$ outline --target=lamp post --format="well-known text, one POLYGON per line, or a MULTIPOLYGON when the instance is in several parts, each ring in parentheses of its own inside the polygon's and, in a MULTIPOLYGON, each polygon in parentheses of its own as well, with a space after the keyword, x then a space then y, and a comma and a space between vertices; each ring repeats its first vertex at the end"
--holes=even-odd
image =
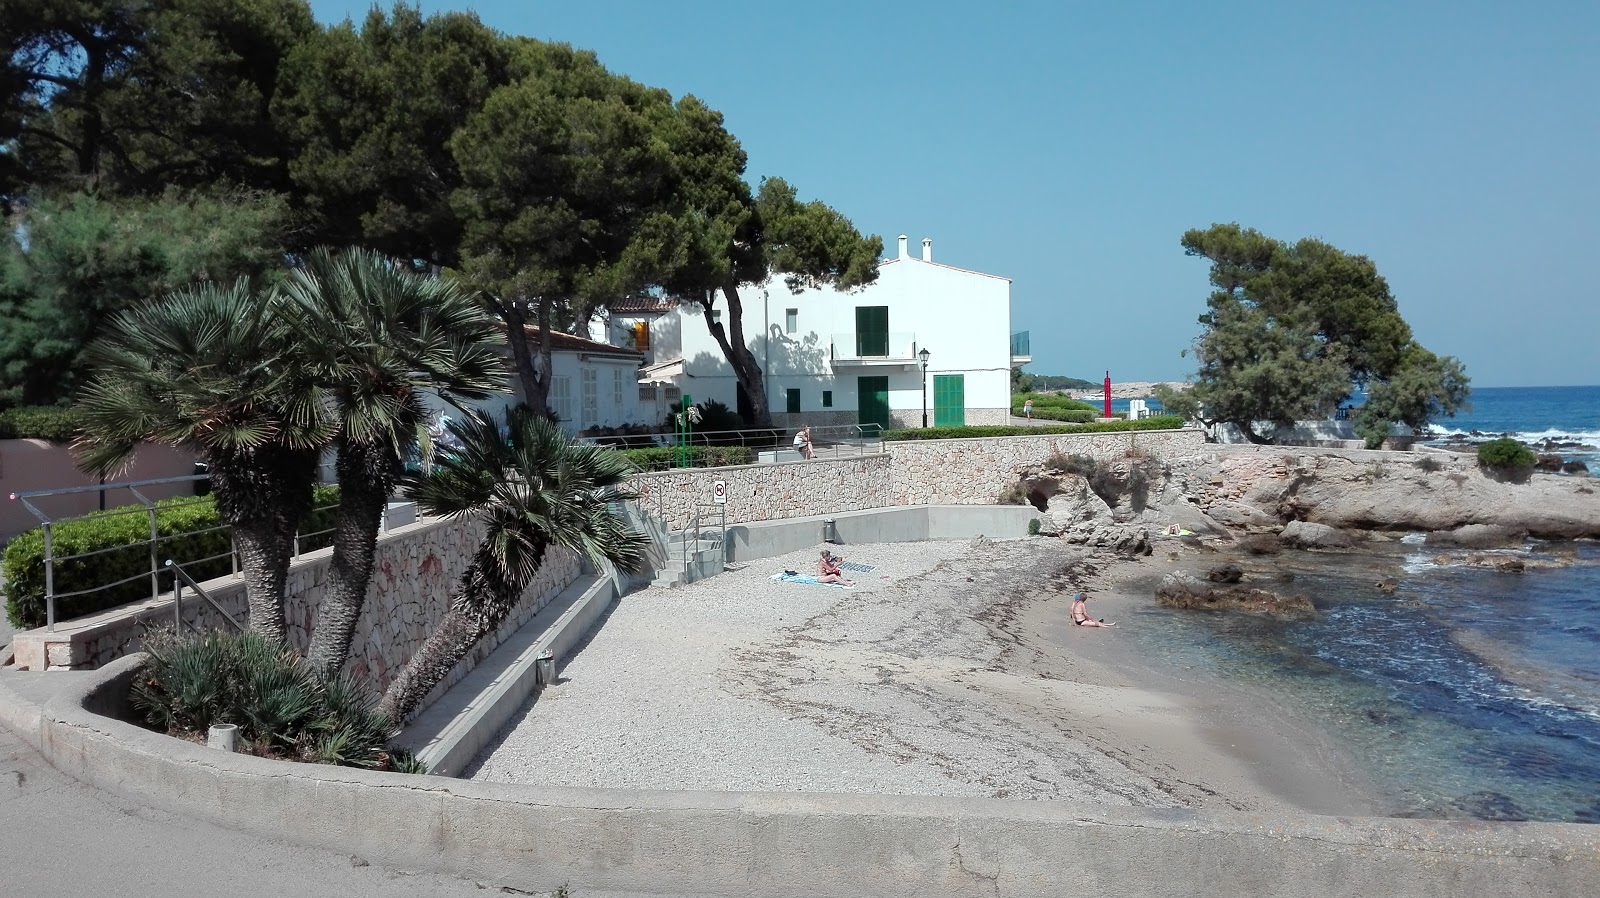
POLYGON ((931 352, 924 347, 917 354, 920 363, 922 375, 922 426, 925 430, 928 426, 927 399, 927 371, 931 352))

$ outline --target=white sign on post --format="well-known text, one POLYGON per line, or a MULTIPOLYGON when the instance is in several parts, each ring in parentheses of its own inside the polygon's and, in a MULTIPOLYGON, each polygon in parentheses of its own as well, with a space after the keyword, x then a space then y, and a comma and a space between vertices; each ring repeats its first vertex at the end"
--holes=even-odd
POLYGON ((713 482, 713 500, 715 504, 726 504, 727 499, 726 486, 725 481, 719 479, 713 482))

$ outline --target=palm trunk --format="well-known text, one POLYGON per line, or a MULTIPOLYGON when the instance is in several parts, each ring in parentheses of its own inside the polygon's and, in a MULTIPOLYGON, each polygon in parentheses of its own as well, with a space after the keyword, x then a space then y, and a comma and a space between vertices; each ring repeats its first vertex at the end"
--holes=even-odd
POLYGON ((326 679, 338 674, 347 659, 372 576, 377 536, 389 495, 397 477, 399 462, 387 448, 345 442, 340 445, 336 465, 340 494, 329 575, 306 659, 326 679))
MULTIPOLYGON (((485 542, 476 550, 472 561, 452 594, 449 607, 443 619, 386 689, 377 708, 398 725, 404 725, 420 703, 437 684, 442 681, 479 640, 493 631, 506 619, 521 597, 536 568, 526 578, 502 576, 491 546, 485 542)), ((541 565, 545 552, 542 546, 539 555, 541 565)))
POLYGON ((727 327, 711 318, 711 303, 706 304, 704 313, 708 328, 724 354, 735 374, 738 387, 752 413, 749 424, 758 427, 770 427, 772 423, 771 412, 766 395, 763 371, 745 341, 742 320, 743 309, 737 283, 731 279, 724 286, 722 291, 728 305, 727 327))
POLYGON ((240 561, 240 572, 245 583, 250 629, 276 644, 284 645, 288 642, 284 603, 287 573, 292 547, 293 534, 284 535, 276 522, 268 521, 236 522, 233 526, 233 539, 240 561))

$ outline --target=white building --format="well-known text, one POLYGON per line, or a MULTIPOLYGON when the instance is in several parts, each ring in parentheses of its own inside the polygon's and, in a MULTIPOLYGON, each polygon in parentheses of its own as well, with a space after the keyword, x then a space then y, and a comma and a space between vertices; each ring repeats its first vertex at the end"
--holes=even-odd
MULTIPOLYGON (((793 294, 780 277, 742 292, 746 341, 766 375, 767 403, 775 423, 785 426, 875 423, 885 427, 919 427, 925 410, 929 426, 1005 424, 1010 410, 1010 370, 1029 361, 1025 335, 1010 332, 1010 279, 933 262, 931 240, 924 239, 920 258, 911 256, 902 234, 896 257, 881 261, 876 282, 859 290, 809 289, 793 294), (926 349, 929 365, 925 374, 917 356, 926 349)), ((737 409, 737 381, 721 350, 709 332, 699 304, 652 300, 614 310, 604 327, 607 338, 645 352, 640 384, 673 384, 696 402, 712 399, 737 409)), ((719 301, 717 315, 727 314, 726 304, 719 301)))
MULTIPOLYGON (((665 419, 669 402, 645 401, 638 377, 644 354, 630 347, 552 332, 552 377, 549 394, 549 406, 560 419, 563 430, 573 435, 598 427, 615 427, 637 424, 657 426, 665 419)), ((479 401, 462 404, 502 415, 505 409, 522 401, 519 380, 511 370, 508 351, 507 369, 508 391, 479 401)), ((530 326, 527 330, 531 351, 538 352, 539 328, 530 326)), ((454 416, 454 412, 437 399, 429 403, 446 415, 454 416)))

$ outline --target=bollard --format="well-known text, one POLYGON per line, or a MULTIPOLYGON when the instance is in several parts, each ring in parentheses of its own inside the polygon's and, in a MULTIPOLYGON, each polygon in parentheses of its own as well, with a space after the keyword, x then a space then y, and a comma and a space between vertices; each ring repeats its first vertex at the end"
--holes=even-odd
POLYGON ((228 752, 237 752, 239 726, 232 724, 219 724, 209 727, 206 746, 228 752))

